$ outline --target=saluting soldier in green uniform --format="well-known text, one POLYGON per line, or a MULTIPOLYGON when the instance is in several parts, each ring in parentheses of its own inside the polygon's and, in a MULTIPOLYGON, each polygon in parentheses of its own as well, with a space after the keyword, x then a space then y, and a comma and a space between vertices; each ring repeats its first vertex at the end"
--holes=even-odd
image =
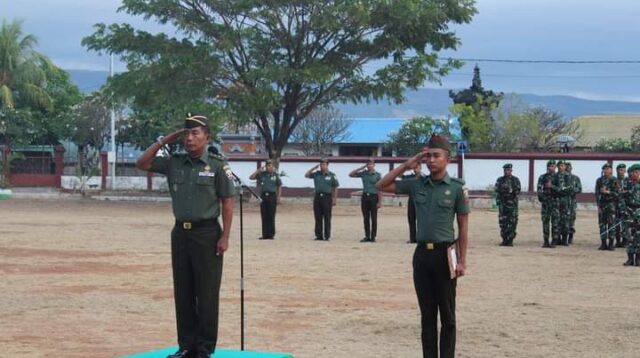
POLYGON ((626 266, 632 266, 630 265, 640 266, 640 164, 634 164, 629 167, 629 172, 630 180, 628 184, 630 190, 625 194, 626 202, 626 207, 628 214, 628 227, 630 234, 630 239, 627 245, 627 249, 628 260, 623 264, 626 266))
POLYGON ((572 245, 575 232, 575 223, 577 216, 577 202, 576 195, 582 192, 582 187, 580 178, 576 175, 572 173, 572 165, 570 162, 566 162, 566 170, 570 175, 573 191, 572 195, 570 196, 571 200, 571 209, 570 226, 568 240, 568 245, 572 245))
POLYGON ((549 239, 551 230, 551 219, 553 211, 553 208, 557 203, 552 193, 552 186, 551 181, 555 173, 556 166, 555 160, 549 160, 547 163, 547 172, 539 176, 537 183, 537 193, 538 199, 541 204, 541 216, 543 228, 543 238, 544 242, 542 247, 547 248, 551 248, 555 247, 555 242, 550 243, 549 239))
POLYGON ((207 151, 206 146, 210 139, 210 130, 205 116, 188 113, 183 129, 173 132, 165 137, 161 137, 144 152, 136 163, 137 168, 166 175, 170 191, 175 222, 171 235, 171 249, 175 304, 179 350, 169 358, 194 357, 200 358, 209 357, 215 350, 217 341, 218 329, 219 292, 223 265, 223 255, 229 245, 229 237, 233 213, 233 200, 235 189, 231 170, 223 158, 207 151), (176 142, 182 135, 185 152, 166 157, 155 156, 162 146, 176 142), (222 212, 222 228, 217 220, 222 212))
POLYGON ((556 204, 553 208, 552 219, 552 238, 556 245, 568 246, 568 237, 570 229, 571 208, 571 197, 574 189, 572 184, 570 175, 566 170, 566 162, 560 159, 557 164, 558 172, 553 176, 551 181, 552 185, 552 193, 556 199, 556 204))
POLYGON ((375 170, 375 163, 373 159, 369 159, 366 164, 350 172, 349 176, 354 178, 358 177, 362 179, 363 186, 363 190, 361 198, 361 210, 363 215, 365 236, 360 242, 376 242, 377 226, 377 212, 380 207, 382 202, 378 194, 378 189, 374 186, 381 178, 380 173, 375 170))
POLYGON ((437 317, 439 312, 441 317, 440 358, 454 358, 456 337, 455 302, 457 278, 451 279, 446 249, 454 243, 454 219, 457 219, 459 245, 456 272, 458 276, 464 275, 466 268, 466 257, 469 207, 468 196, 463 180, 450 177, 445 169, 450 161, 450 149, 448 139, 434 134, 429 140, 428 147, 384 176, 377 184, 378 190, 400 194, 406 194, 414 199, 417 218, 417 245, 413 257, 413 279, 421 313, 423 357, 438 357, 437 317), (416 180, 394 181, 403 173, 419 164, 426 157, 427 166, 431 175, 416 180))
POLYGON ((313 203, 315 223, 315 240, 322 241, 322 240, 329 241, 331 237, 331 223, 332 207, 336 205, 337 195, 337 189, 339 185, 336 175, 328 170, 329 160, 323 157, 318 165, 314 166, 305 173, 305 177, 314 180, 314 192, 315 194, 313 203), (319 166, 320 170, 316 170, 319 166))
POLYGON ((616 179, 620 185, 621 195, 618 197, 616 211, 616 220, 619 224, 616 228, 616 243, 615 247, 625 247, 628 241, 628 237, 627 222, 628 218, 625 199, 625 190, 631 190, 630 179, 626 175, 626 165, 622 163, 617 165, 616 170, 616 179))
POLYGON ((616 213, 617 199, 619 195, 620 189, 618 181, 612 175, 612 167, 610 163, 605 163, 602 167, 603 172, 602 176, 597 179, 596 183, 595 192, 598 209, 598 216, 601 244, 598 250, 615 250, 614 243, 613 244, 615 233, 614 231, 616 223, 616 213))
POLYGON ((275 172, 272 160, 267 160, 265 166, 258 168, 255 172, 250 175, 250 180, 257 180, 257 183, 260 188, 261 198, 260 206, 262 227, 262 236, 258 239, 271 240, 275 239, 275 219, 277 206, 281 201, 281 187, 282 183, 279 174, 275 172))
POLYGON ((512 164, 508 163, 503 165, 503 171, 504 175, 498 178, 495 184, 494 189, 497 195, 496 199, 499 211, 499 223, 502 241, 500 246, 513 246, 513 241, 516 235, 516 231, 518 220, 518 196, 521 191, 521 184, 519 179, 512 175, 512 164))

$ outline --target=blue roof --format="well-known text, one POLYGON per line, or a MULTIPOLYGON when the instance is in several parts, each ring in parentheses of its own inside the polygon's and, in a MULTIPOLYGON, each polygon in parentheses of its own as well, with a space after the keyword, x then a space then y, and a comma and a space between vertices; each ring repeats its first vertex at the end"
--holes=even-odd
POLYGON ((388 141, 389 139, 388 135, 399 130, 406 119, 402 118, 350 118, 351 123, 348 129, 350 137, 346 140, 345 140, 340 143, 383 143, 388 141))

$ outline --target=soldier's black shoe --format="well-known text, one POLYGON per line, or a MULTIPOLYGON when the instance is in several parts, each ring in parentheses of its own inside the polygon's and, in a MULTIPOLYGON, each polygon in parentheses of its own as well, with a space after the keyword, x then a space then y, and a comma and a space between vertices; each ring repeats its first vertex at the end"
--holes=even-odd
POLYGON ((365 237, 359 241, 362 242, 369 242, 370 240, 369 238, 365 237))
POLYGON ((410 244, 415 244, 418 242, 409 240, 405 243, 410 244))
POLYGON ((171 355, 167 356, 167 358, 192 358, 196 357, 195 352, 185 349, 179 349, 177 352, 171 355))
POLYGON ((607 250, 612 251, 614 251, 615 250, 614 241, 613 239, 609 239, 609 244, 608 242, 607 250))
POLYGON ((620 238, 616 238, 615 248, 616 246, 616 248, 620 248, 624 247, 624 245, 621 240, 620 238))
POLYGON ((330 237, 328 237, 323 240, 325 241, 330 241, 330 237))
POLYGON ((569 245, 568 242, 568 234, 567 236, 566 234, 561 236, 561 240, 560 245, 564 246, 568 246, 569 245))
POLYGON ((507 246, 507 242, 504 240, 498 245, 501 246, 507 246))
POLYGON ((569 245, 572 245, 573 243, 573 233, 571 233, 568 235, 568 239, 567 241, 569 245))
POLYGON ((374 238, 370 238, 372 239, 368 242, 375 243, 376 241, 376 239, 374 238))
POLYGON ((272 237, 267 237, 263 239, 265 240, 274 240, 274 239, 273 235, 272 237))
POLYGON ((607 250, 607 247, 606 240, 601 240, 601 244, 599 248, 598 246, 598 250, 607 250))
POLYGON ((513 241, 514 240, 510 239, 506 242, 506 245, 504 246, 512 247, 513 245, 513 241))
POLYGON ((206 352, 199 351, 196 355, 192 356, 195 358, 210 358, 211 356, 211 354, 206 352))
POLYGON ((624 263, 622 264, 625 266, 633 266, 635 263, 635 254, 629 253, 627 253, 628 257, 628 260, 624 263))
POLYGON ((638 255, 637 253, 633 256, 635 256, 635 266, 640 266, 640 255, 638 255))
POLYGON ((551 246, 549 242, 549 240, 544 240, 544 242, 542 246, 542 248, 551 248, 551 246))
POLYGON ((323 239, 318 237, 314 238, 315 241, 323 241, 323 239))

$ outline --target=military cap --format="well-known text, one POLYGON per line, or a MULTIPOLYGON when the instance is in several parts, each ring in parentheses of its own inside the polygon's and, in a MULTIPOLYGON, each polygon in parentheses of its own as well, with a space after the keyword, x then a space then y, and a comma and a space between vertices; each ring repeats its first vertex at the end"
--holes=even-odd
POLYGON ((640 164, 635 164, 631 165, 628 169, 628 172, 631 172, 636 170, 640 170, 640 164))
POLYGON ((512 169, 512 167, 513 167, 511 163, 508 163, 504 164, 502 168, 505 169, 512 169))
POLYGON ((552 160, 547 161, 547 167, 550 166, 554 166, 556 165, 556 161, 552 159, 552 160))
POLYGON ((265 161, 265 165, 274 164, 273 160, 271 159, 269 159, 265 161))
POLYGON ((207 123, 208 119, 206 116, 192 112, 187 112, 185 120, 185 123, 184 128, 189 128, 187 129, 198 127, 208 127, 207 123))
POLYGON ((608 163, 605 163, 602 167, 602 169, 611 168, 612 168, 612 165, 611 164, 607 162, 608 163))
POLYGON ((432 134, 432 135, 429 140, 427 146, 430 148, 436 148, 443 149, 447 151, 450 151, 450 144, 448 138, 445 137, 437 134, 432 134))
POLYGON ((320 163, 327 163, 328 165, 329 161, 327 157, 321 157, 320 159, 320 163))
POLYGON ((619 163, 616 167, 616 169, 626 168, 626 164, 622 163, 620 165, 619 163))
POLYGON ((366 163, 370 163, 374 164, 375 162, 374 158, 371 157, 367 159, 366 163))
POLYGON ((566 165, 567 161, 563 159, 561 159, 557 161, 557 165, 562 165, 560 164, 566 165))

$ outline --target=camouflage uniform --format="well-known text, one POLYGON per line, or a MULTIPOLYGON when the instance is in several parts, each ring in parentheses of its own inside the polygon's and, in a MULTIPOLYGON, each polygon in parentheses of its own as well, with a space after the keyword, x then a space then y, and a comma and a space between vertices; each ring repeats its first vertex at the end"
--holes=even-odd
MULTIPOLYGON (((497 195, 495 200, 499 210, 499 224, 501 232, 502 241, 501 246, 512 246, 516 234, 516 230, 518 219, 518 196, 521 191, 521 187, 520 180, 516 177, 510 174, 506 174, 498 178, 495 184, 494 189, 497 195)), ((512 164, 505 164, 502 169, 512 169, 512 164)))
POLYGON ((580 178, 572 173, 572 168, 571 163, 567 162, 567 170, 571 176, 571 181, 573 189, 573 192, 571 196, 571 210, 570 225, 568 239, 568 244, 572 244, 575 231, 575 223, 577 215, 577 204, 576 195, 582 193, 582 187, 580 178))
MULTIPOLYGON (((616 209, 616 222, 621 223, 616 229, 616 247, 625 247, 629 239, 628 221, 629 219, 626 207, 625 196, 627 196, 632 188, 632 184, 630 178, 622 175, 615 178, 618 182, 621 190, 616 209)), ((622 168, 626 169, 626 165, 622 164, 618 164, 617 169, 622 168)))
MULTIPOLYGON (((601 250, 614 250, 614 243, 613 243, 615 234, 612 231, 616 222, 616 212, 617 200, 620 190, 619 184, 615 177, 602 175, 601 177, 597 179, 595 188, 596 200, 598 207, 598 216, 601 245, 598 249, 601 250), (607 239, 609 240, 609 244, 607 246, 607 239)), ((607 168, 611 169, 611 165, 607 163, 603 166, 603 170, 607 168)))
MULTIPOLYGON (((552 193, 556 200, 556 204, 552 210, 552 240, 557 245, 568 246, 568 238, 570 230, 570 226, 572 206, 571 195, 572 197, 574 189, 572 183, 571 174, 565 171, 559 171, 552 178, 552 193)), ((562 161, 558 161, 558 166, 566 165, 566 162, 562 161)))
MULTIPOLYGON (((543 247, 554 247, 556 243, 551 243, 549 242, 552 208, 556 205, 556 201, 552 194, 550 187, 545 187, 545 183, 550 183, 555 173, 547 173, 540 175, 537 182, 537 191, 538 199, 541 204, 541 216, 543 227, 543 238, 544 242, 543 247)), ((551 160, 547 162, 547 168, 554 167, 555 171, 555 160, 551 160)))
MULTIPOLYGON (((627 211, 628 225, 627 227, 630 235, 626 250, 628 257, 628 261, 623 264, 629 266, 631 265, 640 266, 640 183, 629 180, 627 186, 628 184, 630 190, 625 193, 625 202, 627 211)), ((640 170, 640 164, 634 164, 629 168, 629 172, 636 170, 640 170)))

